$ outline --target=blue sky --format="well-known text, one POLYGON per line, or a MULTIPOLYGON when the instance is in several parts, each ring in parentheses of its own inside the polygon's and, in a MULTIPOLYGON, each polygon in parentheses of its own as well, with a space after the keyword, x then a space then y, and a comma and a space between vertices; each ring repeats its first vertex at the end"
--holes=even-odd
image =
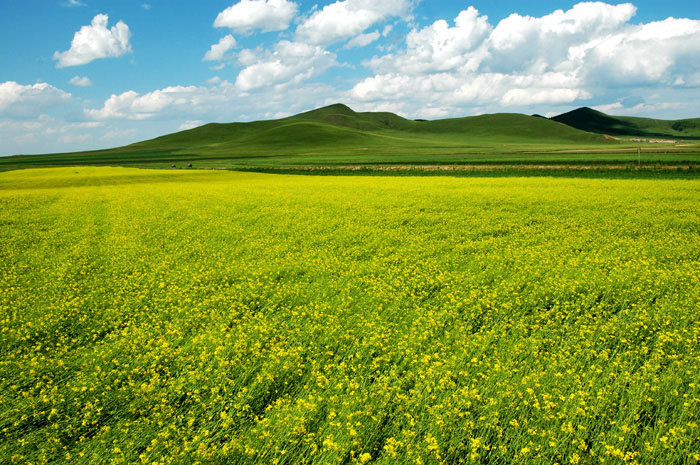
POLYGON ((498 112, 557 114, 585 105, 611 113, 671 119, 700 116, 700 4, 699 0, 614 2, 518 1, 339 0, 334 1, 252 0, 212 0, 201 2, 178 0, 3 0, 0 4, 0 155, 87 150, 118 146, 210 122, 244 121, 282 117, 339 101, 359 111, 392 111, 410 118, 440 118, 498 112))

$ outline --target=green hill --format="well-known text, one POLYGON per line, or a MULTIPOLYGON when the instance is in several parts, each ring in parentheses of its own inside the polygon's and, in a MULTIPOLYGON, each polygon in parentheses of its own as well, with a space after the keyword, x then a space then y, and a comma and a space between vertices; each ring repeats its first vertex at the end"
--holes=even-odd
POLYGON ((602 136, 587 133, 549 120, 518 114, 499 114, 431 121, 412 121, 391 113, 381 112, 357 113, 341 103, 277 120, 243 123, 211 124, 138 143, 115 150, 128 151, 156 148, 190 153, 216 155, 223 154, 234 156, 253 154, 284 154, 306 152, 316 153, 320 150, 331 149, 346 152, 360 146, 364 150, 373 150, 383 153, 402 147, 438 148, 447 146, 453 148, 510 144, 577 144, 606 143, 602 136))
MULTIPOLYGON (((113 149, 76 153, 5 157, 0 160, 0 170, 37 166, 104 164, 125 166, 180 167, 191 164, 195 167, 257 167, 388 164, 394 165, 546 163, 623 163, 631 161, 638 144, 611 139, 604 134, 648 135, 654 131, 653 120, 611 117, 589 109, 582 109, 551 119, 535 116, 505 113, 428 121, 406 119, 390 112, 356 112, 343 104, 335 104, 281 119, 249 122, 213 123, 113 149)), ((697 158, 697 147, 687 147, 673 154, 650 146, 647 161, 664 162, 691 162, 697 158), (650 157, 654 149, 661 155, 650 157)), ((661 125, 687 137, 700 133, 694 124, 699 120, 684 120, 661 125)), ((655 137, 668 135, 655 129, 655 137)))
POLYGON ((581 130, 599 134, 605 134, 617 136, 629 136, 649 138, 700 139, 700 118, 679 120, 664 120, 636 117, 621 117, 608 115, 587 107, 583 107, 551 118, 553 120, 581 130))
POLYGON ((450 134, 462 134, 466 138, 498 141, 520 141, 524 143, 540 142, 547 143, 603 143, 607 141, 599 135, 587 133, 561 124, 554 124, 550 121, 541 118, 519 114, 502 113, 470 117, 430 121, 419 123, 414 127, 414 131, 421 133, 450 134))

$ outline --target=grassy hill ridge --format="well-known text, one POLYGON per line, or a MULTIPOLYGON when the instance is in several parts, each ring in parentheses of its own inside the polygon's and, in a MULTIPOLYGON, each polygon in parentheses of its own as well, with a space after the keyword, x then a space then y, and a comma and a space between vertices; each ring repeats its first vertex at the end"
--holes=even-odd
POLYGON ((587 132, 620 136, 634 136, 648 138, 679 138, 695 140, 700 140, 700 118, 676 120, 665 120, 637 117, 612 116, 587 107, 583 107, 551 118, 553 120, 587 132))
POLYGON ((375 150, 381 150, 389 139, 395 147, 420 145, 426 147, 452 146, 459 147, 479 142, 517 142, 526 144, 534 141, 564 143, 606 143, 604 138, 556 122, 519 114, 496 114, 428 121, 412 121, 388 112, 371 112, 359 113, 342 104, 336 104, 278 120, 257 121, 248 123, 211 124, 133 144, 122 149, 148 148, 155 147, 191 151, 194 147, 197 153, 213 153, 225 150, 231 155, 283 150, 288 151, 303 149, 314 151, 323 146, 343 148, 360 142, 375 150))
MULTIPOLYGON (((630 123, 589 109, 579 109, 552 119, 513 113, 503 113, 428 121, 407 119, 389 112, 356 112, 342 104, 335 104, 279 119, 248 122, 213 123, 112 149, 86 152, 8 157, 0 158, 0 171, 35 166, 111 165, 153 167, 185 166, 242 168, 291 166, 481 164, 525 163, 546 164, 574 163, 578 164, 623 163, 634 161, 629 154, 638 144, 605 136, 629 132, 630 123), (572 126, 586 122, 588 131, 572 126), (608 129, 620 127, 617 133, 608 129)), ((649 144, 648 162, 692 163, 699 158, 696 146, 673 147, 673 153, 658 144, 649 144)), ((666 124, 680 133, 693 135, 695 119, 666 124)), ((647 120, 631 119, 639 127, 653 127, 647 120)))

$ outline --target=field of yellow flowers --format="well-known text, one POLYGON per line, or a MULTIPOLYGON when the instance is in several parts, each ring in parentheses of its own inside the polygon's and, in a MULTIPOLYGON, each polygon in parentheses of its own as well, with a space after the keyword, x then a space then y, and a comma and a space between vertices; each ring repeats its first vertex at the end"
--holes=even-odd
POLYGON ((290 176, 247 173, 79 167, 0 172, 0 464, 302 464, 694 464, 700 460, 700 181, 611 179, 290 176))

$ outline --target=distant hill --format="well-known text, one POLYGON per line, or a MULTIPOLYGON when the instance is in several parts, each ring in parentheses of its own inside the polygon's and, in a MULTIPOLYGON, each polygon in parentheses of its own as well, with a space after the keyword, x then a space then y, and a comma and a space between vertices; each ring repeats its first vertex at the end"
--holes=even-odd
POLYGON ((625 160, 624 143, 604 135, 612 124, 598 124, 595 131, 588 132, 572 126, 572 121, 591 121, 585 114, 572 112, 574 118, 566 118, 561 122, 539 116, 505 113, 434 120, 410 120, 389 112, 356 112, 344 104, 335 104, 279 119, 248 122, 213 123, 112 149, 75 153, 18 156, 0 158, 0 170, 19 167, 94 164, 138 166, 178 167, 225 166, 268 166, 362 164, 425 164, 533 162, 558 163, 568 159, 582 164, 590 160, 625 160))
POLYGON ((587 107, 583 107, 551 118, 551 120, 559 122, 580 130, 600 134, 605 134, 613 136, 624 136, 648 138, 700 139, 700 118, 679 120, 661 120, 648 118, 611 116, 587 107))
POLYGON ((210 124, 141 142, 118 149, 124 151, 156 149, 201 154, 246 154, 316 152, 331 149, 342 150, 350 148, 378 149, 421 146, 425 147, 464 146, 481 145, 491 143, 519 143, 586 144, 606 142, 602 136, 588 133, 546 119, 518 114, 497 114, 429 121, 413 121, 389 112, 356 112, 342 104, 336 104, 281 119, 242 123, 210 124))

